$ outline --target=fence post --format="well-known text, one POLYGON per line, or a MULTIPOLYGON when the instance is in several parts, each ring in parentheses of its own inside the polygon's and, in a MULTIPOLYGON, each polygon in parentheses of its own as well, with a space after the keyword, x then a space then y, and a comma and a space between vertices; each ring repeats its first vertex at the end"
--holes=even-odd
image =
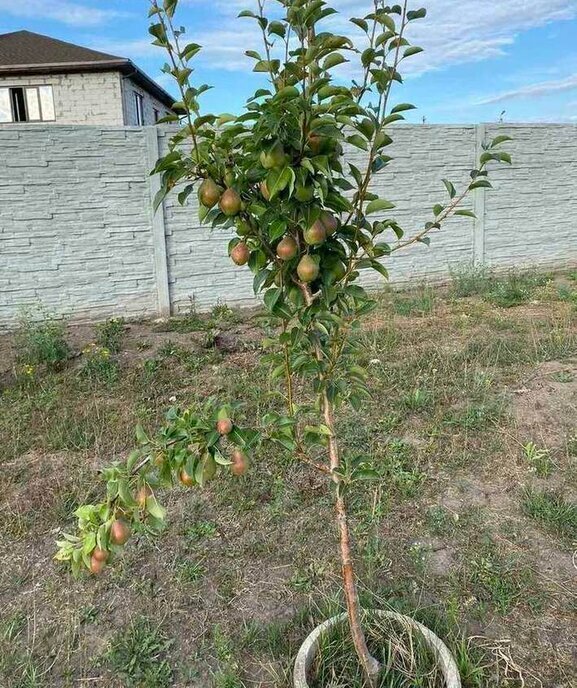
MULTIPOLYGON (((150 196, 153 252, 158 309, 158 314, 162 317, 168 317, 171 313, 165 227, 164 203, 161 204, 155 212, 153 208, 154 199, 160 188, 160 175, 148 176, 150 196)), ((147 158, 147 173, 152 170, 159 157, 159 143, 158 138, 159 130, 157 126, 148 126, 144 128, 146 140, 147 158)))
MULTIPOLYGON (((473 248, 473 264, 477 266, 482 266, 485 261, 485 214, 486 190, 483 186, 474 191, 473 210, 476 216, 474 223, 473 248)), ((482 153, 482 146, 485 141, 486 131, 486 124, 476 124, 475 165, 477 163, 482 153)))

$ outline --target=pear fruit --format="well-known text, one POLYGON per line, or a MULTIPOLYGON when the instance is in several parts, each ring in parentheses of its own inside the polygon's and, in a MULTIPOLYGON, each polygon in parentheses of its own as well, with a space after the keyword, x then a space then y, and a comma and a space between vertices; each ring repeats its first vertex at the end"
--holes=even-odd
POLYGON ((217 432, 221 435, 227 435, 233 430, 233 425, 232 421, 228 418, 224 418, 217 421, 216 428, 217 432))
POLYGON ((335 233, 338 228, 338 221, 336 217, 331 213, 327 211, 323 211, 319 218, 325 229, 327 237, 335 233))
POLYGON ((307 254, 301 258, 297 267, 297 272, 299 279, 303 282, 308 283, 314 281, 318 277, 319 271, 319 267, 316 261, 312 257, 307 254))
POLYGON ((231 258, 235 264, 240 266, 245 265, 248 261, 250 257, 250 250, 245 242, 240 242, 234 246, 230 253, 231 258))
POLYGON ((93 553, 90 559, 90 570, 92 574, 96 575, 100 574, 104 567, 106 562, 104 560, 96 558, 93 553))
POLYGON ((338 259, 334 259, 327 264, 327 271, 330 276, 330 281, 333 283, 340 281, 344 277, 346 273, 346 268, 342 261, 338 259))
POLYGON ((270 193, 266 184, 266 180, 262 180, 260 183, 260 190, 261 194, 265 200, 269 201, 270 199, 270 193))
POLYGON ((241 476, 245 474, 248 469, 248 459, 246 455, 240 450, 236 449, 233 453, 232 457, 231 472, 236 476, 241 476))
POLYGON ((229 217, 237 215, 241 211, 242 202, 238 193, 233 188, 229 188, 221 195, 219 203, 219 207, 224 214, 229 217))
POLYGON ((286 162, 286 156, 282 144, 276 143, 273 147, 266 151, 262 151, 259 159, 262 166, 266 169, 270 169, 284 166, 286 162))
POLYGON ((298 246, 294 238, 290 236, 285 236, 279 243, 276 248, 276 254, 281 260, 286 261, 293 259, 298 253, 298 246))
POLYGON ((98 561, 105 562, 108 558, 108 552, 105 550, 98 547, 97 547, 93 550, 92 554, 92 558, 93 558, 98 561))
POLYGON ((113 544, 118 545, 124 545, 131 536, 131 529, 128 523, 123 519, 120 518, 115 520, 112 524, 110 532, 110 539, 113 544))
POLYGON ((318 155, 321 151, 322 146, 323 142, 323 138, 318 134, 312 132, 308 134, 307 140, 309 147, 314 155, 318 155))
POLYGON ((311 185, 297 185, 294 192, 294 196, 296 200, 302 203, 307 203, 312 201, 314 197, 314 187, 311 185))
POLYGON ((179 479, 182 484, 188 487, 190 487, 194 485, 195 484, 195 480, 193 476, 189 475, 183 467, 180 471, 179 475, 179 479))
POLYGON ((322 221, 318 218, 304 233, 304 238, 307 244, 312 245, 317 245, 321 244, 325 241, 327 234, 326 228, 322 221))
POLYGON ((208 208, 214 207, 221 197, 221 188, 210 178, 204 180, 200 186, 199 191, 199 198, 202 204, 208 208))

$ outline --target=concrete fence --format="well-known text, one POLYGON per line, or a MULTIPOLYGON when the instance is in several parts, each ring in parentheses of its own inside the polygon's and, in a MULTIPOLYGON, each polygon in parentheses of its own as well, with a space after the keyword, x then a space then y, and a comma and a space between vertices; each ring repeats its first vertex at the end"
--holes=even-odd
MULTIPOLYGON (((158 128, 34 125, 13 125, 0 128, 0 327, 13 326, 22 310, 41 304, 53 313, 85 319, 165 315, 189 308, 192 300, 201 311, 220 300, 230 304, 254 303, 251 272, 234 266, 225 253, 231 233, 199 226, 194 195, 185 207, 180 207, 173 196, 154 215, 151 201, 160 182, 148 173, 159 155, 165 151, 171 130, 158 128)), ((389 152, 395 160, 378 177, 374 190, 397 205, 393 215, 408 229, 419 229, 430 217, 433 204, 447 199, 441 178, 464 184, 484 141, 502 133, 514 137, 507 147, 513 155, 513 167, 497 166, 492 170, 493 190, 477 189, 471 200, 478 219, 462 217, 449 220, 443 230, 434 234, 429 248, 419 244, 387 260, 393 283, 446 280, 452 268, 469 263, 484 264, 500 269, 525 266, 564 267, 577 264, 577 125, 490 125, 470 126, 409 125, 396 127, 389 152)), ((348 161, 362 165, 363 153, 355 149, 348 152, 348 161)), ((368 284, 377 284, 379 276, 367 275, 368 284)))

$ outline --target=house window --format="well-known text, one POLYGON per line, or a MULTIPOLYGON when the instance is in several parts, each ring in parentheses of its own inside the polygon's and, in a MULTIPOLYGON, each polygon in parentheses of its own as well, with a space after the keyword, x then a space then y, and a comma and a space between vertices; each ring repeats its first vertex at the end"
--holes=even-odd
POLYGON ((159 110, 155 108, 154 110, 153 108, 154 122, 157 123, 160 117, 160 115, 159 110))
POLYGON ((12 116, 14 122, 24 122, 28 121, 28 114, 26 104, 25 92, 23 88, 9 88, 12 108, 12 116))
POLYGON ((55 120, 52 86, 30 86, 28 87, 16 87, 0 88, 0 123, 11 122, 28 122, 51 121, 55 120))
POLYGON ((137 126, 144 126, 144 102, 143 97, 141 94, 134 92, 135 106, 136 122, 135 122, 137 126))

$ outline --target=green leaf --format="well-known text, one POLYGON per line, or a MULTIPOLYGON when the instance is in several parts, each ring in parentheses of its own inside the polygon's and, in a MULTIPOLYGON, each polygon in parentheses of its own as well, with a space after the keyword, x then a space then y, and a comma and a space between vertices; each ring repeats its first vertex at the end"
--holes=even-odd
POLYGON ((181 52, 181 58, 187 61, 189 60, 196 54, 201 50, 201 45, 194 43, 188 43, 185 47, 181 52))
POLYGON ((252 72, 277 72, 280 66, 280 60, 259 60, 255 65, 252 72))
POLYGON ((268 31, 269 35, 272 34, 276 35, 284 39, 286 33, 286 29, 283 23, 279 21, 271 21, 268 27, 268 31))
POLYGON ((421 8, 417 10, 408 11, 406 16, 409 21, 410 21, 426 17, 427 12, 426 8, 421 8))
POLYGON ((129 489, 128 482, 126 479, 120 479, 118 482, 118 495, 124 504, 129 507, 134 507, 136 503, 129 489))
POLYGON ((476 219, 476 215, 473 211, 466 209, 458 209, 460 210, 456 210, 454 214, 457 215, 469 217, 474 218, 476 219))
POLYGON ((268 232, 269 238, 271 242, 275 241, 279 238, 285 233, 287 225, 286 220, 282 219, 278 219, 273 221, 269 227, 268 232))
POLYGON ((416 109, 416 106, 413 105, 409 103, 402 103, 397 105, 391 109, 391 114, 416 109))
POLYGON ((328 70, 340 64, 344 63, 349 61, 343 56, 339 53, 331 53, 325 60, 322 65, 322 70, 328 70))
POLYGON ((266 291, 264 297, 264 302, 269 311, 272 311, 282 294, 282 288, 271 288, 266 291))
POLYGON ((286 86, 279 90, 276 94, 276 98, 280 100, 284 100, 293 99, 300 96, 299 90, 294 86, 286 86))
POLYGON ((367 215, 384 210, 390 210, 396 206, 392 203, 384 199, 375 199, 368 204, 366 208, 365 213, 367 215))
POLYGON ((406 58, 419 53, 423 52, 423 48, 422 48, 418 46, 411 46, 407 48, 406 48, 403 54, 403 57, 406 58))
POLYGON ((396 25, 394 19, 385 13, 379 13, 377 16, 377 20, 393 33, 396 33, 396 25))
POLYGON ((216 445, 211 448, 211 452, 217 464, 225 466, 231 465, 233 463, 223 455, 218 447, 216 445))
POLYGON ((371 260, 371 267, 376 271, 381 274, 384 278, 388 280, 389 276, 388 270, 378 261, 377 260, 373 260, 372 262, 371 260))
POLYGON ((383 121, 383 125, 387 125, 392 123, 396 121, 403 120, 404 116, 398 113, 397 113, 387 116, 383 121))
POLYGON ((296 443, 291 439, 283 435, 277 435, 272 437, 273 440, 280 444, 285 448, 290 451, 294 451, 296 448, 296 443))
POLYGON ((146 500, 146 511, 153 517, 159 520, 163 521, 166 516, 166 509, 160 505, 154 495, 150 495, 146 500))
POLYGON ((366 33, 368 33, 369 26, 368 25, 367 21, 361 18, 352 18, 349 20, 360 28, 366 33))
POLYGON ((349 163, 349 167, 352 175, 355 180, 356 181, 358 186, 361 186, 362 182, 362 175, 359 169, 354 165, 349 163))
POLYGON ((442 179, 443 184, 444 184, 451 199, 455 197, 456 195, 456 190, 453 184, 453 183, 446 179, 442 179))
POLYGON ((493 139, 490 144, 491 148, 495 147, 504 142, 508 141, 513 140, 512 137, 505 135, 499 135, 493 139))
POLYGON ((357 134, 346 137, 346 141, 352 145, 363 150, 368 150, 367 142, 364 138, 357 134))
POLYGON ((135 430, 135 432, 136 438, 139 444, 147 444, 149 440, 141 424, 137 424, 135 430))
POLYGON ((488 179, 478 179, 474 181, 469 185, 469 189, 472 190, 479 188, 492 188, 492 185, 488 179))
POLYGON ((266 183, 271 199, 292 183, 294 185, 295 178, 295 174, 291 167, 285 167, 280 171, 274 169, 268 174, 266 183))

